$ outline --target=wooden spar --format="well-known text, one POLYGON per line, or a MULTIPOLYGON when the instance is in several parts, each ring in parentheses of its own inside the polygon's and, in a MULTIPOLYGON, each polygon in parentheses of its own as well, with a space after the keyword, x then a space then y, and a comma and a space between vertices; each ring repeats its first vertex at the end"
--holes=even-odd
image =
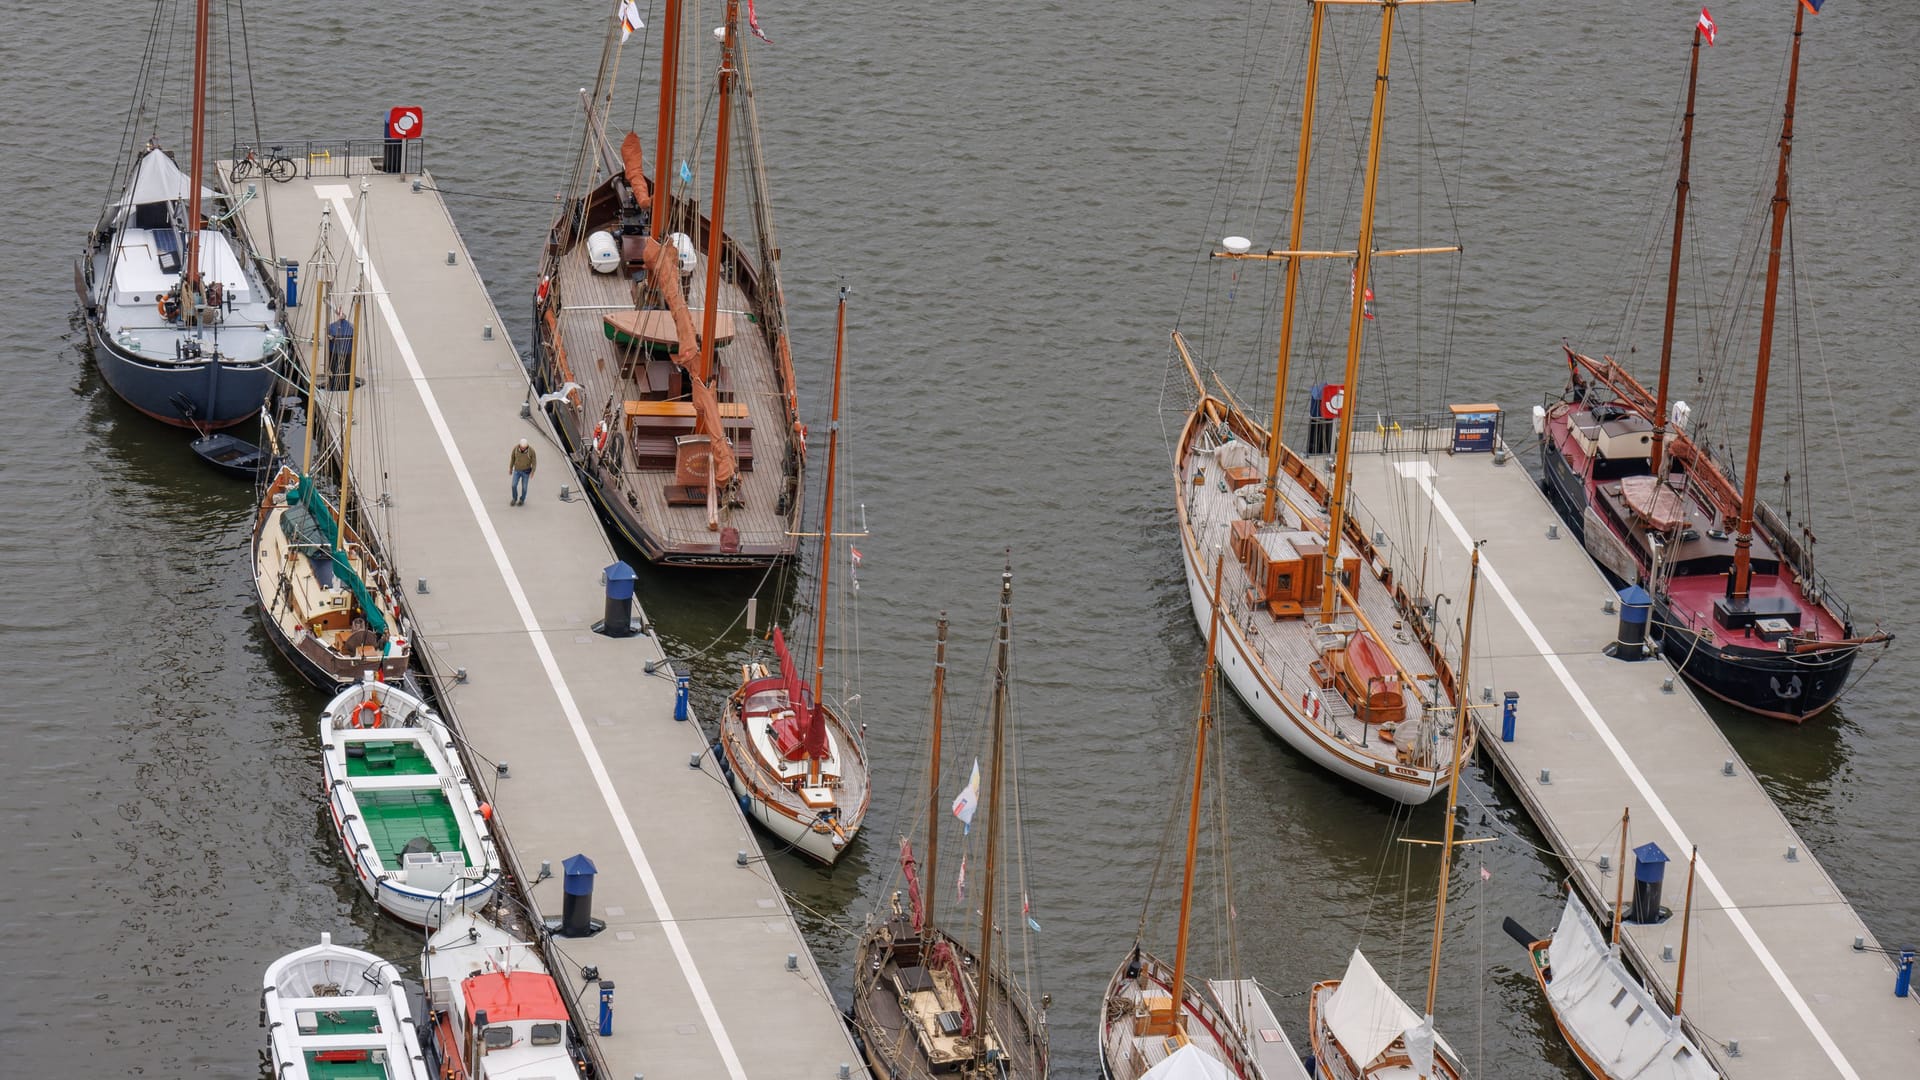
POLYGON ((1224 558, 1217 555, 1213 585, 1214 603, 1212 607, 1202 684, 1201 702, 1196 724, 1194 771, 1189 804, 1184 873, 1177 933, 1174 971, 1171 989, 1173 1001, 1173 1022, 1177 1029, 1185 1030, 1184 994, 1189 932, 1208 729, 1211 717, 1213 688, 1216 676, 1215 660, 1221 605, 1219 600, 1224 558))
MULTIPOLYGON (((828 440, 828 454, 823 506, 819 593, 816 609, 816 635, 814 660, 813 703, 808 720, 808 785, 817 787, 820 782, 820 759, 818 751, 824 746, 824 654, 826 642, 830 571, 832 563, 834 492, 845 334, 845 314, 847 290, 844 285, 840 291, 836 322, 835 352, 828 440)), ((715 305, 708 303, 708 318, 710 327, 715 305)))
POLYGON ((361 218, 359 225, 360 246, 358 271, 353 294, 351 323, 353 327, 346 380, 346 404, 341 428, 339 496, 334 534, 334 551, 343 551, 351 486, 349 480, 351 462, 354 404, 356 396, 357 363, 361 351, 365 293, 369 286, 366 209, 366 184, 363 180, 360 200, 361 218))
POLYGON ((1619 944, 1623 909, 1629 822, 1630 818, 1630 806, 1623 809, 1619 863, 1617 868, 1616 895, 1612 916, 1611 937, 1611 946, 1617 951, 1619 944))
POLYGON ((306 421, 303 431, 302 477, 311 474, 313 435, 317 410, 317 396, 320 361, 326 342, 324 331, 327 294, 332 274, 331 252, 328 243, 332 209, 330 203, 321 206, 321 225, 317 251, 325 256, 319 261, 313 281, 314 329, 313 344, 308 353, 306 396, 306 421))
POLYGON ((1696 21, 1690 60, 1687 100, 1683 121, 1681 156, 1676 191, 1676 202, 1659 375, 1650 452, 1651 472, 1657 478, 1664 478, 1663 455, 1668 406, 1668 394, 1685 214, 1690 187, 1690 155, 1702 34, 1696 21))
POLYGON ((928 824, 924 878, 930 884, 924 893, 921 933, 930 933, 934 927, 935 903, 938 891, 937 862, 939 824, 941 820, 941 786, 942 733, 948 620, 943 610, 936 622, 936 650, 930 708, 931 720, 927 818, 928 824))
POLYGON ((991 1033, 993 1011, 991 1007, 997 847, 1002 800, 1004 726, 1009 694, 1010 600, 1012 575, 1010 567, 1003 572, 1000 606, 999 637, 996 647, 995 672, 990 740, 991 754, 985 848, 985 866, 980 897, 982 916, 980 945, 976 963, 979 1046, 984 1048, 991 1033))
POLYGON ((1473 548, 1466 616, 1463 632, 1461 659, 1459 670, 1456 717, 1443 839, 1438 895, 1432 940, 1430 968, 1424 1015, 1427 1025, 1431 1027, 1438 981, 1450 871, 1450 859, 1455 826, 1458 780, 1467 727, 1471 723, 1468 712, 1468 676, 1480 560, 1479 546, 1476 541, 1473 548))
POLYGON ((1689 860, 1689 873, 1683 915, 1682 934, 1676 979, 1673 1016, 1676 1020, 1681 1018, 1688 949, 1692 900, 1697 858, 1697 844, 1692 849, 1689 860))
POLYGON ((1739 515, 1736 527, 1733 573, 1729 581, 1729 598, 1740 602, 1749 596, 1751 576, 1751 550, 1760 450, 1762 439, 1785 223, 1790 204, 1788 189, 1794 110, 1804 17, 1804 5, 1797 8, 1778 159, 1776 186, 1772 202, 1772 227, 1749 432, 1739 515))
POLYGON ((662 39, 662 54, 659 72, 659 98, 655 153, 656 157, 651 212, 651 236, 657 242, 664 242, 667 232, 667 210, 671 179, 668 170, 673 154, 675 119, 675 98, 677 91, 678 44, 681 33, 681 13, 680 0, 664 0, 662 39))
POLYGON ((704 315, 697 368, 692 374, 698 380, 705 381, 714 378, 714 329, 718 311, 719 273, 724 247, 724 224, 732 103, 732 89, 737 73, 735 58, 738 33, 738 0, 727 0, 726 13, 718 77, 717 125, 713 167, 714 175, 708 231, 707 260, 704 290, 704 315))
MULTIPOLYGON (((1261 521, 1274 522, 1284 414, 1301 259, 1288 257, 1285 273, 1267 460, 1265 497, 1262 504, 1261 521)), ((1300 247, 1304 223, 1309 161, 1317 90, 1317 76, 1325 9, 1317 4, 1312 6, 1306 75, 1289 229, 1288 250, 1297 251, 1300 247)))
POLYGON ((1198 372, 1186 342, 1178 330, 1171 331, 1172 341, 1183 362, 1197 393, 1204 397, 1206 393, 1204 382, 1198 372))
POLYGON ((205 119, 207 90, 208 40, 210 29, 210 0, 198 0, 196 8, 191 136, 188 180, 187 243, 186 262, 182 272, 182 308, 188 323, 198 325, 201 294, 199 256, 201 221, 201 191, 205 149, 205 119))
MULTIPOLYGON (((1250 253, 1212 252, 1209 257, 1224 260, 1263 261, 1282 261, 1294 259, 1313 259, 1330 258, 1353 259, 1356 255, 1355 250, 1296 250, 1274 249, 1260 254, 1250 253)), ((1463 249, 1458 245, 1447 245, 1430 247, 1375 250, 1372 255, 1375 259, 1429 254, 1460 253, 1463 249)))
POLYGON ((1381 28, 1376 73, 1370 112, 1370 132, 1352 285, 1344 377, 1345 403, 1341 410, 1329 512, 1329 525, 1324 556, 1328 585, 1322 591, 1321 622, 1333 621, 1339 579, 1341 534, 1344 524, 1350 449, 1356 401, 1365 294, 1368 287, 1388 75, 1395 4, 1381 4, 1381 28))

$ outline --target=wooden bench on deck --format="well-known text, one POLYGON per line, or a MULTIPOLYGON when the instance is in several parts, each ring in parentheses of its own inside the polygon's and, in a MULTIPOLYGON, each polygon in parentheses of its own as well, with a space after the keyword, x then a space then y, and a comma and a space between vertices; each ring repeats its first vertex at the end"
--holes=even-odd
MULTIPOLYGON (((679 436, 693 433, 695 429, 695 408, 690 401, 644 401, 628 400, 623 404, 634 467, 641 469, 673 469, 676 460, 675 439, 679 436)), ((753 459, 752 436, 753 423, 745 404, 724 402, 717 406, 723 429, 732 443, 740 472, 751 471, 753 459)))

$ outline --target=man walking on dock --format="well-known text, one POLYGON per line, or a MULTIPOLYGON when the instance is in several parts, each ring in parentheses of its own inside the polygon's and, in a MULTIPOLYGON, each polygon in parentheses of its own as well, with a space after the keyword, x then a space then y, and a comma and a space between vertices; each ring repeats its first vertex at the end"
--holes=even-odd
POLYGON ((511 505, 523 505, 526 498, 530 477, 536 466, 536 455, 528 440, 523 438, 518 441, 510 456, 510 469, 512 477, 511 494, 511 505))

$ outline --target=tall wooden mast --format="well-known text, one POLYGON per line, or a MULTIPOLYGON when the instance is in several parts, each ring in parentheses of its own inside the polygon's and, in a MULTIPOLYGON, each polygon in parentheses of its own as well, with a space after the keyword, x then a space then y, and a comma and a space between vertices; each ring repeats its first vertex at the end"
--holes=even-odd
POLYGON ((1697 844, 1690 853, 1688 881, 1683 916, 1682 934, 1676 979, 1673 1015, 1676 1020, 1682 1015, 1682 1009, 1689 939, 1692 900, 1697 858, 1697 844))
POLYGON ((659 72, 659 96, 655 151, 656 163, 651 212, 651 236, 657 242, 664 242, 668 229, 667 225, 671 179, 669 164, 673 156, 675 126, 679 41, 681 34, 681 0, 664 0, 661 58, 659 72))
POLYGON ((1728 584, 1728 596, 1735 600, 1745 600, 1749 595, 1751 576, 1751 550, 1754 512, 1765 411, 1784 231, 1790 204, 1788 188, 1795 100, 1805 8, 1797 7, 1778 159, 1776 185, 1772 203, 1772 226, 1749 432, 1740 507, 1736 529, 1733 571, 1728 584))
POLYGON ((182 272, 182 309, 189 324, 198 324, 201 292, 199 257, 202 206, 201 201, 202 174, 205 151, 205 125, 210 14, 210 0, 198 0, 196 7, 193 83, 193 105, 188 182, 187 245, 186 262, 182 272))
POLYGON ((1425 1002, 1424 1018, 1427 1026, 1431 1030, 1443 940, 1443 927, 1447 904, 1459 774, 1463 751, 1471 721, 1469 715, 1468 677, 1480 560, 1478 542, 1473 547, 1466 617, 1464 624, 1458 686, 1459 690, 1449 778, 1438 893, 1432 938, 1429 980, 1425 1002))
POLYGON ((343 551, 346 525, 351 493, 350 474, 358 360, 364 335, 365 296, 370 288, 369 255, 366 206, 368 182, 363 179, 359 198, 358 249, 358 268, 352 296, 352 332, 346 381, 346 402, 341 426, 338 513, 334 536, 334 551, 343 551))
POLYGON ((1669 383, 1685 215, 1690 187, 1690 155, 1695 109, 1697 78, 1702 39, 1701 29, 1696 22, 1690 59, 1688 90, 1683 124, 1680 166, 1676 189, 1676 201, 1661 354, 1650 455, 1652 473, 1657 478, 1664 477, 1663 454, 1667 422, 1669 383))
POLYGON ((1356 246, 1344 375, 1344 401, 1340 417, 1325 550, 1325 571, 1328 580, 1323 592, 1320 615, 1322 622, 1332 622, 1340 593, 1340 548, 1345 521, 1350 449, 1361 347, 1364 307, 1372 256, 1375 211, 1393 25, 1398 6, 1392 0, 1382 2, 1378 59, 1370 112, 1370 131, 1363 189, 1359 236, 1356 246))
POLYGON ((978 1014, 977 1031, 983 1044, 992 1031, 992 1007, 996 872, 996 865, 1003 791, 1005 717, 1009 696, 1010 604, 1012 574, 1010 567, 1003 572, 990 734, 991 757, 988 791, 988 809, 985 845, 985 865, 980 896, 982 916, 980 942, 976 965, 978 1014))
POLYGON ((924 880, 930 884, 924 895, 921 930, 923 934, 931 933, 935 925, 935 905, 938 891, 937 861, 939 824, 941 820, 941 785, 942 735, 948 620, 943 610, 936 622, 936 650, 930 708, 931 722, 928 786, 927 835, 924 880))
POLYGON ((712 378, 714 370, 714 337, 719 306, 719 274, 724 247, 724 218, 731 130, 732 92, 738 73, 736 54, 738 47, 738 0, 727 0, 718 78, 717 122, 713 166, 714 175, 708 229, 707 260, 703 296, 703 316, 699 346, 700 352, 697 378, 712 378))
POLYGON ((1190 796, 1184 872, 1171 993, 1173 1000, 1173 1023, 1184 1030, 1185 1013, 1183 1007, 1191 906, 1195 876, 1197 843, 1208 735, 1211 717, 1217 635, 1222 604, 1218 602, 1224 559, 1217 555, 1212 592, 1216 600, 1212 606, 1199 712, 1197 717, 1194 750, 1195 758, 1190 796))
POLYGON ((1306 79, 1302 102, 1302 116, 1289 230, 1288 252, 1296 253, 1289 256, 1286 264, 1272 409, 1267 451, 1266 490, 1262 508, 1262 521, 1271 522, 1275 519, 1279 465, 1282 453, 1282 434, 1297 294, 1302 259, 1298 253, 1302 241, 1311 144, 1317 89, 1317 77, 1324 13, 1324 5, 1314 3, 1311 12, 1306 79))
POLYGON ((1616 894, 1612 915, 1611 934, 1610 944, 1614 950, 1618 949, 1623 918, 1624 884, 1627 871, 1628 829, 1630 818, 1630 807, 1623 809, 1619 862, 1617 869, 1616 894))
MULTIPOLYGON (((840 291, 836 320, 835 354, 828 439, 828 454, 823 507, 818 601, 816 607, 816 635, 814 655, 813 703, 808 715, 808 785, 818 787, 820 779, 820 759, 815 749, 819 742, 817 731, 824 723, 824 661, 826 644, 830 573, 833 557, 833 521, 838 433, 840 414, 847 289, 843 286, 840 291)), ((717 305, 708 301, 709 316, 717 305)))

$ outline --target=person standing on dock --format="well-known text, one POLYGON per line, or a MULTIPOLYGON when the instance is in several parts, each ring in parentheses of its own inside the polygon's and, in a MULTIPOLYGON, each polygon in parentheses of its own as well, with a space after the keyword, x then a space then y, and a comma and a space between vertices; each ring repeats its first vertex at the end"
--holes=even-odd
POLYGON ((536 455, 528 440, 523 438, 518 441, 510 456, 510 469, 512 477, 511 496, 511 505, 523 505, 527 494, 530 477, 536 466, 536 455))

